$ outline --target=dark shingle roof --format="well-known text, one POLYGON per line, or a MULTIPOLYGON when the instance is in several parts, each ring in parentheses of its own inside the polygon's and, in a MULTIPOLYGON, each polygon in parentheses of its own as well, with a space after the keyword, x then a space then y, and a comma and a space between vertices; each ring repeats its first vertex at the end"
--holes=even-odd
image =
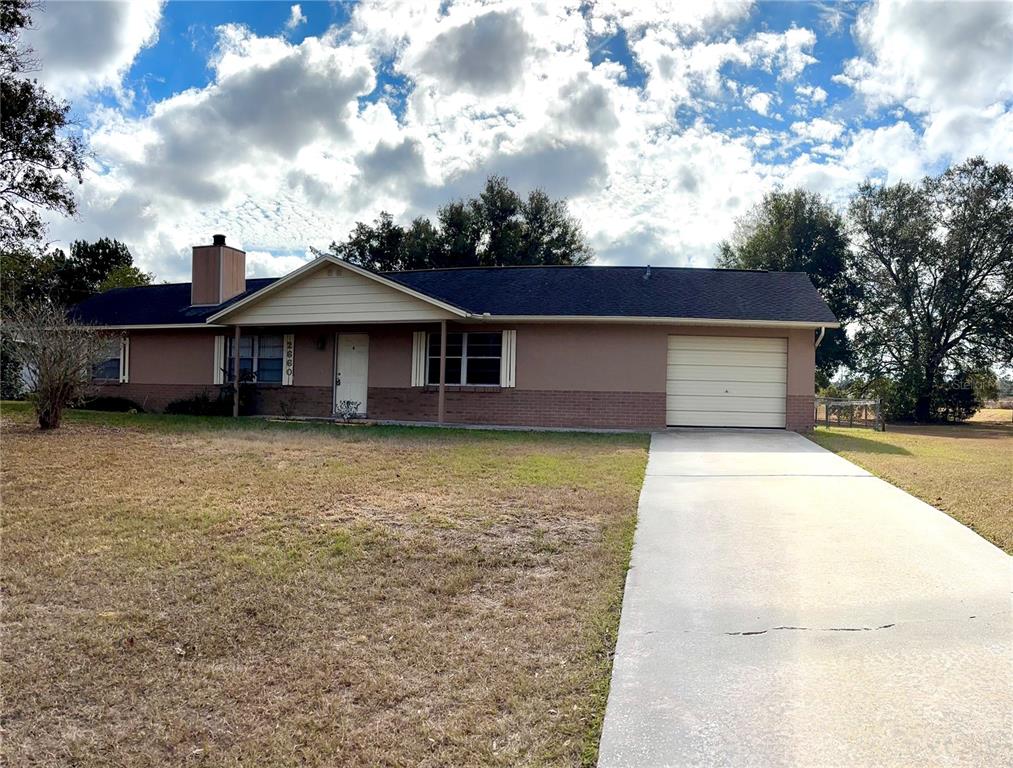
MULTIPOLYGON (((752 271, 680 268, 638 267, 510 267, 430 270, 384 274, 388 279, 474 314, 525 316, 671 317, 677 318, 836 323, 836 319, 805 274, 752 271)), ((112 290, 87 299, 72 310, 72 316, 83 322, 104 325, 147 325, 201 323, 223 308, 273 283, 277 278, 247 279, 248 291, 217 307, 189 307, 190 283, 169 284, 112 290)))
POLYGON ((833 323, 837 321, 805 273, 795 273, 685 268, 631 267, 523 267, 440 270, 388 273, 387 277, 430 296, 478 314, 632 317, 656 317, 833 323))
POLYGON ((204 323, 207 318, 227 306, 273 283, 278 278, 251 278, 246 281, 247 291, 222 305, 190 307, 191 283, 159 284, 141 287, 113 289, 88 298, 70 310, 70 316, 82 323, 113 326, 130 325, 160 325, 204 323))

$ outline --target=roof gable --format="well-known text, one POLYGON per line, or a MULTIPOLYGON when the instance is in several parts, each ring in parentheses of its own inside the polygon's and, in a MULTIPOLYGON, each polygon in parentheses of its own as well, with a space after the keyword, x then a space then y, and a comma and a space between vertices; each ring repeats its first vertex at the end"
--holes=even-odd
POLYGON ((425 322, 467 316, 465 311, 402 284, 330 256, 323 256, 256 293, 211 316, 208 322, 224 322, 232 324, 285 325, 304 323, 389 322, 425 322))

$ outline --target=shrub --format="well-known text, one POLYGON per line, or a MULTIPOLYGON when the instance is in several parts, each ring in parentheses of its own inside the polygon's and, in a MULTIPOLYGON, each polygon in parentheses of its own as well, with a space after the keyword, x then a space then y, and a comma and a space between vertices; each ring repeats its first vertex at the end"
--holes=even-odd
POLYGON ((213 397, 205 390, 189 398, 181 398, 168 403, 164 410, 165 414, 204 416, 223 416, 231 414, 231 399, 227 399, 221 394, 217 397, 213 397))
POLYGON ((114 412, 132 412, 143 413, 144 409, 137 403, 127 398, 114 396, 98 396, 90 398, 85 398, 73 407, 80 409, 114 412))

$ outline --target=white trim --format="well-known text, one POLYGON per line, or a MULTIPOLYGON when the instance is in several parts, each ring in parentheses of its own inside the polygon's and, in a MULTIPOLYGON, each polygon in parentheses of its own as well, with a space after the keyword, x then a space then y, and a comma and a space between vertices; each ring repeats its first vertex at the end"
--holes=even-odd
POLYGON ((501 355, 500 386, 506 388, 511 388, 515 387, 516 366, 516 330, 502 330, 501 355))
POLYGON ((120 368, 119 379, 120 383, 129 383, 129 354, 130 348, 129 344, 130 340, 128 334, 122 334, 120 341, 120 368))
POLYGON ((294 334, 283 334, 283 357, 282 386, 292 386, 294 377, 294 334))
POLYGON ((225 354, 226 344, 224 335, 215 335, 214 356, 213 383, 217 385, 224 384, 225 372, 226 365, 225 362, 225 354))
POLYGON ((414 331, 412 339, 412 354, 411 387, 426 387, 428 346, 428 337, 426 331, 414 331))
POLYGON ((209 324, 225 317, 254 302, 259 301, 303 275, 329 264, 335 265, 432 305, 436 306, 457 316, 471 318, 471 314, 461 309, 414 290, 394 281, 331 255, 325 254, 295 270, 267 286, 206 319, 209 324))

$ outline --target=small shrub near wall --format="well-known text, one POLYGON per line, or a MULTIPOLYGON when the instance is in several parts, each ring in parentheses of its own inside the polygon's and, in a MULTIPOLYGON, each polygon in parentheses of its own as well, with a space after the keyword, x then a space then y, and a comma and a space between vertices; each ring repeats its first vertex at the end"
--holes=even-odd
POLYGON ((96 396, 98 397, 86 398, 73 407, 80 409, 125 413, 132 412, 143 413, 144 409, 137 403, 127 398, 111 396, 96 396))
POLYGON ((179 415, 210 416, 220 416, 231 415, 232 410, 231 399, 226 399, 221 393, 213 397, 205 391, 189 398, 183 398, 172 401, 166 405, 164 412, 168 414, 179 415))

